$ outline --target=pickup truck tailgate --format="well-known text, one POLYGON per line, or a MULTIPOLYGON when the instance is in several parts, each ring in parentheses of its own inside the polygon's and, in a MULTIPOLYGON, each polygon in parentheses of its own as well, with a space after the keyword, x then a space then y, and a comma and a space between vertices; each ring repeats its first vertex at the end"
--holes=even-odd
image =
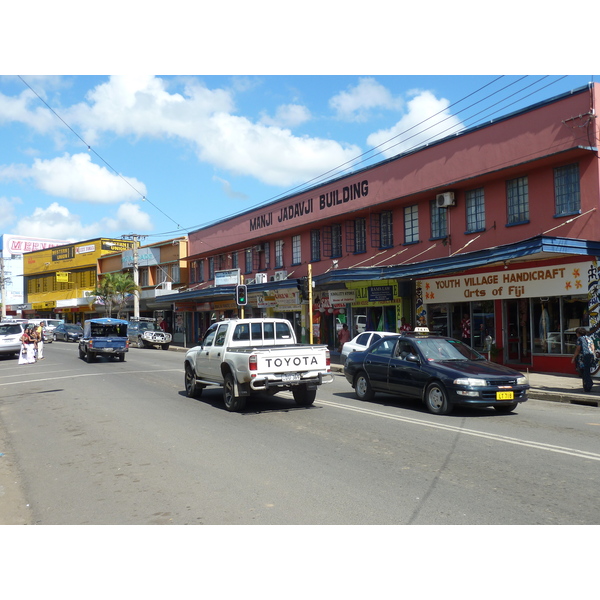
POLYGON ((330 369, 327 363, 327 351, 325 347, 297 347, 299 348, 286 347, 285 352, 281 352, 277 347, 270 349, 263 348, 255 353, 256 359, 256 371, 259 373, 295 373, 315 371, 322 371, 330 369))

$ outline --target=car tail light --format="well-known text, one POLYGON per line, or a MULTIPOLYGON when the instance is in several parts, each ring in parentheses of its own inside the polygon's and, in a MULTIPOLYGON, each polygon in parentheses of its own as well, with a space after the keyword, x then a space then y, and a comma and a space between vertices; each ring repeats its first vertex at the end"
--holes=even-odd
POLYGON ((330 351, 328 349, 326 352, 326 366, 328 367, 332 366, 331 365, 330 351))
POLYGON ((255 371, 258 369, 257 360, 257 356, 252 354, 249 358, 249 370, 251 371, 255 371))

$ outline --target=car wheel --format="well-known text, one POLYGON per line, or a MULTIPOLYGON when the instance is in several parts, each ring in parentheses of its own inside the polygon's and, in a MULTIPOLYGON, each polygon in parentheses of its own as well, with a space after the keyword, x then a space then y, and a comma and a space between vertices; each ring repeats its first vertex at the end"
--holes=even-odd
POLYGON ((510 403, 512 404, 498 405, 494 406, 493 408, 498 412, 504 414, 512 412, 517 408, 518 404, 519 403, 510 403))
POLYGON ((79 347, 79 357, 80 359, 84 359, 85 358, 85 354, 82 349, 83 348, 79 347))
POLYGON ((161 346, 162 350, 168 350, 169 346, 169 344, 165 344, 161 346))
POLYGON ((309 390, 306 385, 301 385, 293 388, 292 391, 294 399, 297 405, 302 406, 310 406, 314 403, 316 396, 316 389, 309 390))
POLYGON ((123 353, 119 354, 119 360, 120 362, 124 362, 125 360, 125 355, 126 354, 123 353))
POLYGON ((441 415, 447 415, 452 411, 453 407, 448 399, 448 395, 444 387, 440 383, 434 382, 427 386, 425 393, 425 404, 430 413, 441 415))
POLYGON ((56 334, 52 334, 54 335, 52 337, 53 341, 57 341, 57 337, 56 334))
POLYGON ((90 352, 87 349, 85 353, 85 358, 88 363, 96 362, 95 361, 95 354, 90 352))
POLYGON ((201 396, 203 390, 203 386, 197 383, 192 368, 189 364, 185 364, 185 370, 184 381, 185 383, 186 395, 191 398, 197 398, 201 396))
POLYGON ((366 373, 362 372, 357 375, 354 383, 355 393, 358 399, 364 401, 369 401, 373 399, 374 395, 371 385, 367 377, 366 373))
POLYGON ((138 341, 137 344, 138 348, 142 348, 144 347, 144 343, 142 337, 138 337, 138 341))
POLYGON ((244 409, 246 402, 246 397, 235 396, 235 383, 232 373, 225 374, 223 389, 223 396, 226 409, 231 412, 237 412, 244 409))

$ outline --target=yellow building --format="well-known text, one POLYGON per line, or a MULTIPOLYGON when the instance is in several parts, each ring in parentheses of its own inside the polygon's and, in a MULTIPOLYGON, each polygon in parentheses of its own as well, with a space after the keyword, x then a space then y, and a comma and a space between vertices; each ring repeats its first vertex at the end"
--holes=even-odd
POLYGON ((82 314, 68 318, 71 313, 94 313, 92 290, 96 288, 98 273, 98 261, 103 255, 130 250, 133 246, 133 241, 108 238, 98 238, 90 240, 58 246, 25 254, 23 263, 24 297, 27 307, 24 312, 26 317, 51 317, 64 318, 68 321, 82 321, 89 316, 82 314))

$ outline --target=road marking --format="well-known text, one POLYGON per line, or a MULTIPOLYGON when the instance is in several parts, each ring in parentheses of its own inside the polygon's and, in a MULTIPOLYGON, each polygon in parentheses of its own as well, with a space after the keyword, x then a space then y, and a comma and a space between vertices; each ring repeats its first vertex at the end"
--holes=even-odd
POLYGON ((155 369, 150 370, 134 371, 129 370, 127 371, 102 372, 94 373, 74 374, 65 376, 55 377, 51 377, 36 379, 32 379, 28 377, 21 381, 9 382, 0 382, 0 387, 15 385, 21 385, 25 380, 28 384, 32 383, 50 381, 55 381, 63 379, 72 379, 84 377, 95 377, 109 375, 118 375, 141 374, 168 372, 179 372, 183 374, 184 370, 180 368, 174 369, 163 369, 159 370, 155 369))
POLYGON ((464 428, 456 426, 439 423, 408 417, 390 414, 366 408, 357 407, 328 401, 318 400, 318 403, 333 407, 378 417, 385 418, 432 428, 440 429, 511 444, 524 446, 541 450, 569 455, 586 459, 600 461, 600 454, 571 448, 516 438, 474 430, 464 428))

